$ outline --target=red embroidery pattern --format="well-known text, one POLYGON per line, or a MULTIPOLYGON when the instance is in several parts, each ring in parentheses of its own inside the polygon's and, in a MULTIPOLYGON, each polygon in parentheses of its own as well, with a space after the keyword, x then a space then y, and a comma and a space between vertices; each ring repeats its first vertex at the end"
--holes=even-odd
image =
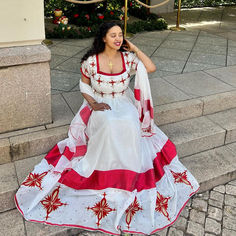
POLYGON ((155 210, 162 213, 166 218, 167 216, 167 218, 170 222, 169 213, 167 211, 168 206, 168 202, 170 198, 171 197, 168 197, 166 198, 157 191, 156 205, 155 210))
POLYGON ((129 54, 127 53, 125 53, 125 55, 127 58, 129 54))
POLYGON ((58 186, 52 193, 52 194, 47 196, 44 200, 40 201, 42 205, 43 205, 47 212, 46 219, 46 221, 49 217, 49 214, 53 211, 54 211, 59 207, 63 205, 67 205, 67 203, 62 203, 58 197, 59 193, 59 190, 60 186, 58 186))
POLYGON ((116 83, 117 82, 112 80, 108 83, 112 84, 113 87, 115 82, 116 83))
POLYGON ((99 79, 95 81, 97 81, 98 82, 99 86, 101 82, 103 82, 99 76, 99 79))
POLYGON ((30 187, 38 187, 41 191, 42 189, 42 187, 41 186, 43 177, 47 175, 48 172, 44 172, 40 174, 32 173, 30 173, 27 177, 27 178, 22 184, 22 185, 30 187))
POLYGON ((183 183, 190 186, 192 190, 193 188, 193 187, 189 181, 188 181, 186 172, 188 171, 186 169, 184 172, 180 173, 176 173, 171 170, 170 170, 175 180, 175 183, 183 183))
POLYGON ((92 66, 93 68, 96 64, 93 62, 89 64, 92 66))
POLYGON ((129 67, 130 62, 128 61, 126 63, 129 67))
POLYGON ((125 214, 126 212, 126 221, 128 230, 130 228, 130 224, 134 215, 135 215, 137 211, 143 210, 141 206, 140 208, 138 201, 137 202, 137 198, 135 195, 135 198, 132 204, 130 204, 130 206, 126 209, 125 214))
POLYGON ((103 195, 104 196, 101 201, 96 203, 93 207, 87 207, 87 210, 92 210, 94 213, 96 217, 97 215, 98 222, 96 222, 96 223, 98 227, 100 226, 100 222, 102 218, 106 217, 111 211, 116 211, 116 209, 113 209, 109 207, 105 197, 106 195, 105 191, 103 195))
POLYGON ((121 81, 120 79, 120 83, 121 83, 125 84, 123 83, 127 80, 123 78, 122 79, 121 81))

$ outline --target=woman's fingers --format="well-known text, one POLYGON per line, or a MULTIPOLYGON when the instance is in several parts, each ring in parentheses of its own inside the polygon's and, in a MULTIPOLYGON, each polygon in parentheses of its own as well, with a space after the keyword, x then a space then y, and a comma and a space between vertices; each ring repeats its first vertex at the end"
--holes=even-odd
POLYGON ((104 103, 97 103, 95 108, 94 106, 94 108, 95 111, 100 111, 109 110, 110 109, 111 111, 111 108, 108 104, 104 103))

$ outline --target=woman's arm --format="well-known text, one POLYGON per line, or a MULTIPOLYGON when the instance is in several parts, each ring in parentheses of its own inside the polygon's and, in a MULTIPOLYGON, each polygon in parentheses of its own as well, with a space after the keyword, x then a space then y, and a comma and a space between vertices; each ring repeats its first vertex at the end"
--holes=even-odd
MULTIPOLYGON (((105 103, 98 103, 94 98, 89 95, 85 93, 81 93, 82 95, 87 101, 93 110, 97 111, 98 110, 102 111, 107 109, 111 109, 109 105, 105 103)), ((85 83, 89 85, 90 85, 90 79, 86 78, 85 76, 81 75, 81 80, 85 83)))
POLYGON ((130 50, 131 51, 135 52, 137 56, 143 63, 146 68, 147 72, 150 73, 151 73, 156 71, 156 67, 155 65, 149 57, 136 46, 128 40, 126 39, 127 43, 128 42, 130 50))

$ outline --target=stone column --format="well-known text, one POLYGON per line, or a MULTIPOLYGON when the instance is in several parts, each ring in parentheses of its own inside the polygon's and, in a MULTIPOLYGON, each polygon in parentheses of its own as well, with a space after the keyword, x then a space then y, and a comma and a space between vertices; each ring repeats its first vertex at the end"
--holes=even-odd
MULTIPOLYGON (((150 9, 150 12, 153 13, 157 14, 164 13, 173 12, 174 10, 174 1, 176 0, 170 0, 169 2, 164 5, 161 6, 156 8, 150 9)), ((155 5, 164 1, 165 0, 151 0, 150 5, 155 5)))
POLYGON ((0 26, 1 31, 0 42, 0 119, 0 133, 12 131, 50 123, 52 122, 51 107, 51 95, 50 72, 49 62, 51 58, 50 50, 41 43, 45 39, 44 20, 44 9, 43 0, 10 0, 8 1, 0 1, 1 17, 0 26))

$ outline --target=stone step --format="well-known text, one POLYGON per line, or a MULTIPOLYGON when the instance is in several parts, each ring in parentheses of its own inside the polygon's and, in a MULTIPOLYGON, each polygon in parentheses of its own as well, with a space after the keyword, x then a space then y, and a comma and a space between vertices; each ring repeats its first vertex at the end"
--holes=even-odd
MULTIPOLYGON (((229 144, 196 154, 185 157, 180 160, 191 172, 196 178, 200 184, 200 192, 208 190, 218 185, 226 183, 229 181, 236 179, 236 142, 229 144)), ((41 161, 45 155, 41 155, 29 158, 28 158, 10 163, 0 165, 0 201, 1 203, 0 208, 0 212, 4 212, 9 211, 15 208, 14 200, 14 196, 19 186, 24 180, 29 173, 33 170, 33 167, 41 161)))
POLYGON ((12 210, 1 213, 0 214, 1 235, 6 236, 10 235, 13 236, 44 236, 42 235, 51 236, 75 236, 79 235, 79 233, 85 231, 77 228, 61 227, 45 225, 42 224, 25 221, 20 214, 16 208, 12 210))
MULTIPOLYGON (((230 92, 214 95, 198 99, 194 99, 168 104, 157 106, 155 108, 155 123, 162 128, 179 147, 180 152, 180 156, 189 155, 195 153, 185 152, 181 150, 187 145, 188 146, 190 138, 194 142, 200 138, 199 136, 203 133, 205 134, 205 140, 209 139, 206 136, 212 135, 216 138, 217 133, 213 132, 214 128, 212 128, 220 117, 232 117, 231 112, 236 103, 232 101, 236 101, 236 92, 230 92), (200 127, 203 123, 210 123, 212 124, 206 126, 210 130, 209 135, 207 129, 200 127), (223 109, 231 109, 227 112, 223 109), (218 113, 211 114, 216 111, 218 113), (180 147, 184 143, 188 143, 180 147)), ((28 129, 4 134, 0 134, 0 153, 2 154, 0 157, 0 164, 8 163, 17 160, 46 153, 59 141, 67 137, 68 128, 73 116, 69 112, 70 120, 59 116, 59 120, 56 119, 53 124, 28 129)), ((233 138, 235 141, 235 129, 232 124, 224 126, 218 120, 218 124, 215 125, 218 133, 221 133, 219 137, 220 141, 209 148, 217 146, 223 145, 222 138, 224 132, 227 131, 226 136, 227 136, 226 143, 232 142, 233 138), (230 130, 232 126, 234 130, 230 130)), ((69 105, 73 108, 73 113, 76 114, 78 106, 69 105)), ((202 151, 207 149, 201 149, 196 152, 202 151)), ((230 118, 224 122, 230 122, 230 118)), ((71 100, 67 96, 68 101, 71 100)), ((61 106, 57 104, 59 109, 61 106)), ((64 112, 60 114, 68 114, 64 112)), ((203 140, 203 134, 201 138, 203 140)))

